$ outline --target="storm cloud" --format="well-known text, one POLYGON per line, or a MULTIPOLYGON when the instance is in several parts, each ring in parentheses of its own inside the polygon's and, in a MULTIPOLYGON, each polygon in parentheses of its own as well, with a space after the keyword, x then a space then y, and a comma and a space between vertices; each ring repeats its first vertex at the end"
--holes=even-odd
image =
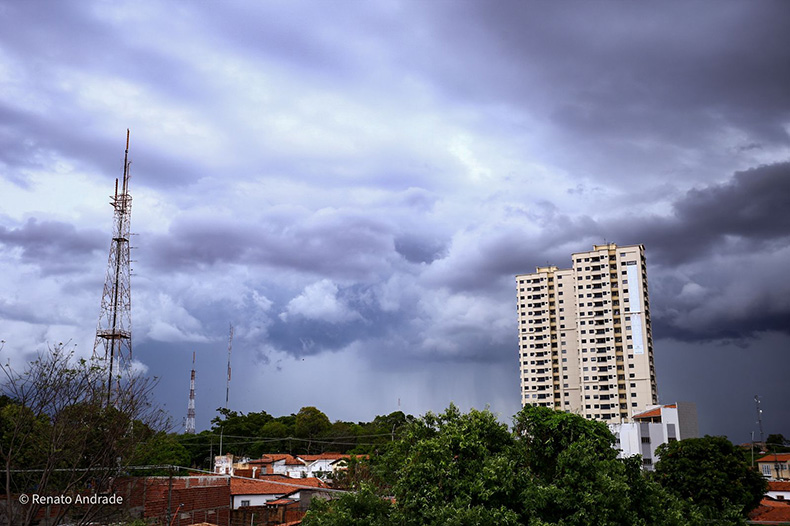
POLYGON ((363 4, 356 2, 223 3, 220 7, 144 2, 5 3, 0 8, 0 332, 8 359, 19 360, 50 342, 72 341, 83 354, 91 353, 112 228, 108 197, 122 171, 125 130, 131 128, 132 294, 135 357, 162 379, 158 394, 178 422, 186 407, 191 351, 198 350, 198 427, 206 426, 223 399, 229 323, 234 323, 232 408, 283 414, 314 404, 334 418, 358 420, 399 409, 414 413, 441 409, 453 399, 462 406, 490 406, 506 419, 518 409, 514 275, 548 264, 569 268, 571 254, 603 242, 646 245, 659 390, 662 402, 698 401, 703 431, 745 442, 754 424, 744 410, 734 417, 726 408, 747 406, 754 394, 764 393, 765 428, 790 436, 786 372, 790 339, 790 122, 790 36, 790 6, 782 2, 549 3, 528 1, 429 3, 397 0, 363 4), (689 366, 716 365, 689 383, 689 366), (738 390, 722 390, 722 378, 739 376, 738 390))

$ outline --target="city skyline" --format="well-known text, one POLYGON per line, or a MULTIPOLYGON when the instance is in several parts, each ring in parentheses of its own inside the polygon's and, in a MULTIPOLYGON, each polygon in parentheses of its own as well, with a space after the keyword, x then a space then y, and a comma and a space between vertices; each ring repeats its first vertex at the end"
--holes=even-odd
POLYGON ((400 409, 413 414, 442 410, 453 400, 461 409, 489 407, 507 422, 520 406, 513 276, 607 242, 646 246, 655 363, 660 401, 695 401, 701 434, 723 434, 744 443, 757 428, 754 395, 761 395, 764 430, 790 435, 790 352, 790 96, 789 4, 778 2, 670 2, 662 4, 505 2, 421 3, 411 1, 173 4, 154 0, 112 3, 96 2, 0 2, 0 340, 5 340, 1 360, 18 366, 48 345, 70 341, 84 357, 93 350, 113 223, 108 199, 122 170, 126 128, 130 130, 132 348, 137 368, 161 379, 156 395, 179 424, 187 412, 192 352, 196 352, 196 427, 204 430, 225 400, 228 322, 234 326, 230 409, 287 414, 316 405, 334 420, 365 420, 400 409))

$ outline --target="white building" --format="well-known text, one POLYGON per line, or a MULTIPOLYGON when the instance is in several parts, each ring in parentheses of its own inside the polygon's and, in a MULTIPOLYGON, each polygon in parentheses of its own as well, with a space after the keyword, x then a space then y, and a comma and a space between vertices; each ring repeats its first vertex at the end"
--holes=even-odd
POLYGON ((643 467, 648 470, 653 470, 653 464, 658 460, 655 453, 657 447, 662 444, 699 436, 696 407, 694 403, 688 402, 678 402, 674 404, 649 406, 644 412, 633 415, 631 422, 609 424, 609 428, 615 436, 616 440, 615 446, 619 451, 619 457, 624 458, 636 455, 641 455, 643 460, 643 467))
POLYGON ((537 405, 577 413, 587 418, 612 423, 627 421, 641 408, 657 403, 657 394, 645 253, 643 245, 621 246, 612 243, 594 246, 592 251, 572 254, 573 267, 561 270, 554 266, 538 267, 535 273, 516 275, 519 342, 519 359, 522 405, 537 405))

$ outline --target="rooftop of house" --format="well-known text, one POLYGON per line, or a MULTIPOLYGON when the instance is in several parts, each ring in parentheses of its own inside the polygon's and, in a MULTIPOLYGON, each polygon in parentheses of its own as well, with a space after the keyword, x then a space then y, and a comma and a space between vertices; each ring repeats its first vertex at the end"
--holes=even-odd
POLYGON ((328 486, 317 478, 293 478, 280 475, 264 475, 259 479, 251 479, 235 477, 231 478, 231 495, 278 495, 283 496, 303 488, 324 488, 328 486))
POLYGON ((662 409, 667 408, 677 408, 677 404, 669 404, 667 405, 653 407, 642 412, 634 415, 632 418, 635 420, 645 420, 657 418, 661 417, 662 409))
POLYGON ((284 460, 286 465, 293 465, 302 464, 293 456, 289 454, 265 454, 259 459, 249 461, 248 463, 254 465, 273 464, 271 463, 282 461, 284 460))
POLYGON ((790 461, 790 453, 770 453, 756 460, 756 462, 786 462, 790 461))
POLYGON ((343 458, 350 458, 352 455, 336 452, 326 452, 321 454, 313 455, 298 455, 298 458, 308 462, 313 462, 317 460, 337 460, 343 458))
POLYGON ((295 501, 297 500, 290 498, 286 498, 285 496, 280 498, 266 502, 267 507, 268 506, 278 506, 291 504, 298 501, 295 501))
POLYGON ((766 497, 767 498, 763 498, 759 506, 748 514, 752 524, 758 524, 762 523, 769 524, 776 524, 790 522, 790 502, 787 501, 777 500, 766 497))
POLYGON ((790 492, 790 481, 779 481, 770 480, 768 483, 768 491, 786 491, 790 492))

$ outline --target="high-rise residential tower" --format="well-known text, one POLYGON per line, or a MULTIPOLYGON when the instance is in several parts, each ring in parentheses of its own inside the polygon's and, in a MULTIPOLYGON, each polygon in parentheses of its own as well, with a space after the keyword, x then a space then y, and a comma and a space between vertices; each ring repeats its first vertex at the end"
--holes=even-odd
POLYGON ((573 267, 561 270, 554 266, 538 267, 535 273, 517 275, 520 384, 522 405, 538 405, 579 413, 587 418, 612 423, 630 420, 632 415, 657 402, 657 392, 650 318, 644 245, 619 246, 611 243, 594 246, 592 251, 572 254, 573 267))

